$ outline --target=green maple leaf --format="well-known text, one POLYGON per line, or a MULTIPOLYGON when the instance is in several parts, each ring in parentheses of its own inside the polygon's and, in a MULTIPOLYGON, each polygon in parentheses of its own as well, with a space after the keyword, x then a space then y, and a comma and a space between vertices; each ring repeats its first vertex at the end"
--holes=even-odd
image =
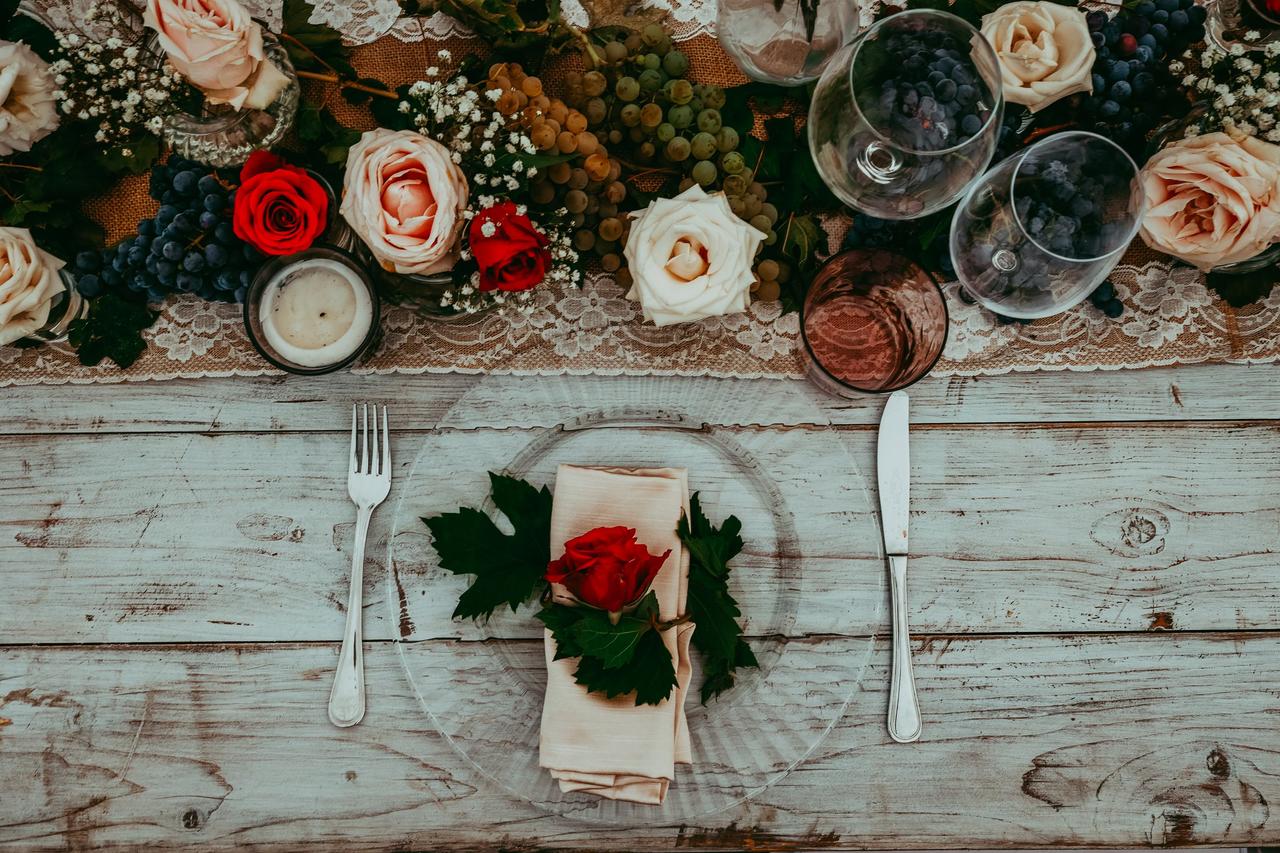
POLYGON ((600 658, 588 656, 581 657, 575 675, 575 681, 592 692, 599 692, 610 698, 635 692, 635 705, 657 705, 668 698, 677 682, 672 656, 663 641, 660 632, 653 630, 641 634, 629 662, 623 666, 608 668, 600 658))
POLYGON ((557 648, 554 660, 578 657, 582 655, 582 649, 578 646, 573 630, 587 609, 556 604, 551 604, 535 615, 552 633, 557 648))
POLYGON ((504 603, 514 611, 543 586, 546 568, 550 560, 550 539, 551 493, 545 486, 539 490, 523 480, 489 473, 494 504, 513 526, 513 534, 504 534, 488 515, 478 510, 464 507, 455 512, 422 519, 433 535, 432 543, 444 568, 454 574, 474 575, 474 581, 461 596, 453 614, 454 618, 487 618, 504 603))
POLYGON ((687 610, 697 626, 692 638, 693 646, 702 652, 704 677, 701 693, 703 703, 733 686, 735 668, 758 666, 755 656, 741 636, 742 632, 737 620, 742 615, 737 603, 728 591, 729 561, 738 555, 744 546, 739 519, 731 515, 719 528, 712 525, 701 508, 697 493, 691 497, 689 515, 681 518, 676 531, 690 554, 690 565, 687 610))
POLYGON ((555 659, 579 658, 574 680, 591 692, 602 693, 608 698, 635 693, 637 705, 659 703, 668 697, 676 682, 674 663, 654 623, 658 610, 656 595, 651 591, 632 612, 613 625, 605 612, 591 608, 552 604, 538 613, 537 617, 552 633, 557 645, 555 659))
POLYGON ((606 669, 617 669, 631 662, 641 639, 645 633, 654 629, 654 619, 659 611, 656 594, 650 591, 632 613, 622 617, 616 625, 612 624, 604 611, 590 609, 573 627, 573 637, 580 654, 599 659, 606 669))

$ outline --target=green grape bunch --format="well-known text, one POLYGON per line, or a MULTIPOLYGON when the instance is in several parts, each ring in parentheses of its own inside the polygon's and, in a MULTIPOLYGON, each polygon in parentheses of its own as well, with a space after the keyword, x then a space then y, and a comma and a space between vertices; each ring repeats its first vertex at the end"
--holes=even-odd
MULTIPOLYGON (((740 131, 726 124, 721 113, 728 99, 722 87, 690 81, 688 55, 674 46, 670 33, 658 24, 650 24, 623 37, 606 37, 591 57, 587 71, 566 75, 564 102, 586 116, 589 130, 605 144, 622 167, 621 184, 656 191, 668 196, 696 184, 709 191, 723 190, 734 213, 765 234, 765 248, 757 259, 755 292, 760 299, 776 299, 789 274, 788 263, 774 247, 778 244, 779 211, 767 201, 767 190, 754 180, 753 168, 740 151, 740 131)), ((583 218, 574 241, 580 252, 596 252, 607 270, 617 271, 625 284, 628 277, 620 255, 629 221, 624 212, 643 204, 641 192, 628 192, 626 200, 611 198, 600 203, 604 216, 581 193, 564 202, 576 219, 583 218)))

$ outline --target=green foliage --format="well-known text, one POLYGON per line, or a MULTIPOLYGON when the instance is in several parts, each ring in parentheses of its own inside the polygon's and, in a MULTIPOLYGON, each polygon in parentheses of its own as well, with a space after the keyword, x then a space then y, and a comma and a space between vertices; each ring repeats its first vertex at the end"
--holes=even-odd
POLYGON ((591 692, 599 692, 610 698, 635 692, 635 705, 658 704, 668 698, 677 683, 672 656, 663 642, 657 621, 658 604, 655 593, 649 592, 632 613, 622 616, 617 625, 611 623, 607 614, 597 609, 551 604, 535 615, 552 633, 557 645, 556 659, 579 658, 574 680, 591 692))
POLYGON ((453 573, 475 576, 472 584, 462 595, 453 613, 454 618, 488 618, 496 608, 506 604, 514 611, 543 587, 545 571, 550 560, 550 533, 551 493, 545 486, 539 491, 525 481, 489 473, 494 504, 513 526, 513 534, 504 534, 489 516, 478 510, 463 507, 456 512, 422 519, 433 535, 433 543, 443 568, 453 573))
POLYGON ((90 366, 97 365, 105 358, 109 358, 122 368, 129 368, 146 349, 146 343, 140 333, 151 326, 159 315, 141 302, 128 299, 114 293, 108 293, 92 300, 87 318, 72 321, 69 331, 69 341, 76 349, 81 363, 90 366))
POLYGON ((122 175, 144 172, 159 155, 159 141, 151 136, 138 137, 126 147, 106 151, 84 142, 92 132, 80 123, 71 121, 35 144, 30 152, 13 156, 0 163, 0 220, 4 225, 29 228, 42 248, 66 260, 84 248, 102 245, 103 230, 83 213, 84 199, 106 192, 122 175))
POLYGON ((742 637, 742 631, 737 621, 742 612, 728 591, 729 563, 743 548, 740 521, 732 515, 718 528, 713 526, 702 511, 697 493, 691 497, 689 515, 680 520, 676 531, 690 554, 688 609, 697 626, 692 639, 693 644, 703 655, 704 680, 701 689, 701 702, 706 702, 733 686, 735 668, 758 666, 756 658, 742 637))
POLYGON ((440 11, 462 22, 492 45, 497 51, 526 56, 543 54, 556 51, 572 37, 561 19, 559 0, 401 0, 402 7, 408 15, 429 15, 440 11))
POLYGON ((360 138, 360 133, 341 124, 326 107, 304 98, 299 105, 295 127, 299 139, 303 144, 302 156, 323 171, 327 167, 340 166, 346 162, 348 151, 360 138))
POLYGON ((310 23, 309 18, 313 10, 312 4, 306 0, 285 0, 283 7, 282 39, 295 70, 323 74, 333 74, 341 77, 354 79, 358 76, 351 62, 349 48, 343 44, 340 32, 326 25, 310 23))

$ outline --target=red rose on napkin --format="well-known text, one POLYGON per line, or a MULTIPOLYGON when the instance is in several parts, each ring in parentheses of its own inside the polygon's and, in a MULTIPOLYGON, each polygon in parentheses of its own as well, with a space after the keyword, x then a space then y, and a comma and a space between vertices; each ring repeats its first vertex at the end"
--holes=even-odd
POLYGON ((508 200, 482 211, 473 218, 468 233, 470 249, 480 270, 480 291, 522 291, 530 289, 543 281, 552 261, 548 237, 536 230, 527 215, 518 213, 516 205, 508 200))
POLYGON ((288 255, 310 248, 327 229, 329 208, 328 194, 319 182, 304 170, 288 164, 277 156, 263 151, 256 151, 249 159, 240 172, 241 186, 236 190, 233 214, 233 229, 236 236, 268 255, 288 255))
POLYGON ((646 593, 671 551, 655 556, 636 540, 636 530, 624 527, 599 527, 566 542, 564 555, 549 564, 546 575, 548 581, 562 584, 583 603, 613 613, 619 612, 628 605, 636 602, 646 593))

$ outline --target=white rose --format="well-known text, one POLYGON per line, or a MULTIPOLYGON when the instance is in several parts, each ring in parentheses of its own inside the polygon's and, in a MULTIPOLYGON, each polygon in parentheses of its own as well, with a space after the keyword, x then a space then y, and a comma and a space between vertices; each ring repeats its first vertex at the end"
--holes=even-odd
POLYGON ((0 156, 29 151, 34 144, 57 128, 59 121, 54 95, 56 87, 48 66, 31 48, 21 42, 0 42, 0 156))
POLYGON ((633 222, 624 250, 634 285, 626 297, 640 302, 645 318, 658 326, 695 321, 707 317, 744 311, 748 306, 754 256, 765 235, 734 215, 723 193, 708 194, 697 184, 675 198, 653 200, 646 209, 632 213, 633 222))
POLYGON ((58 272, 64 265, 62 261, 38 248, 27 228, 0 227, 0 345, 8 345, 25 337, 45 325, 54 298, 66 288, 58 272))
POLYGON ((1088 92, 1092 90, 1091 74, 1096 55, 1083 9, 1047 1, 1020 0, 1000 7, 982 18, 981 34, 991 45, 999 63, 1005 100, 1011 103, 1023 105, 1035 112, 1064 97, 1079 92, 1088 92))

